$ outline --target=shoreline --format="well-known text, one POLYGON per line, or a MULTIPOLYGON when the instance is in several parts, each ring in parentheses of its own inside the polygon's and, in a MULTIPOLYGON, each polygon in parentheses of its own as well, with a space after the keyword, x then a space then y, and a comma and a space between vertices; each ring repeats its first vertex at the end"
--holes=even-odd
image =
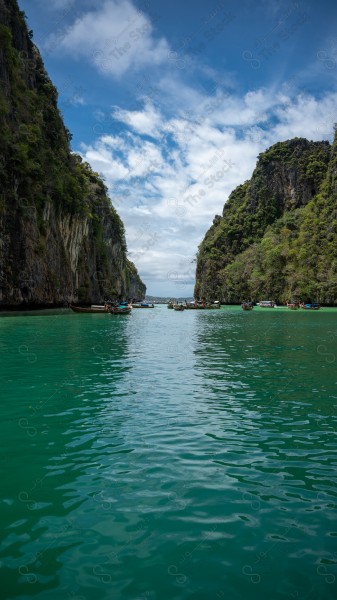
MULTIPOLYGON (((30 306, 7 306, 0 307, 0 317, 40 314, 72 314, 70 306, 58 305, 34 305, 30 306)), ((273 313, 278 312, 280 309, 287 312, 294 312, 298 313, 307 312, 319 312, 327 310, 337 310, 337 305, 327 305, 321 306, 321 309, 317 311, 305 311, 300 309, 297 311, 290 311, 286 305, 279 305, 273 309, 262 308, 258 306, 254 305, 254 312, 273 313)), ((241 304, 222 304, 221 307, 226 310, 228 308, 237 309, 241 309, 241 304)), ((157 303, 158 306, 166 306, 166 303, 157 303)), ((74 305, 77 306, 89 307, 87 303, 82 305, 74 305)), ((203 312, 201 309, 197 312, 203 312)), ((214 310, 210 312, 219 312, 214 310)))

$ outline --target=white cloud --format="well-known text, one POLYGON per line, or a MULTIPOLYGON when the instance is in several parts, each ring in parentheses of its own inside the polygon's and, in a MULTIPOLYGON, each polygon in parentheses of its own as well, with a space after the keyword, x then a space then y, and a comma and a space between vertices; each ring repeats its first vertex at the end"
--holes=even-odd
POLYGON ((320 139, 330 137, 332 132, 334 123, 337 122, 337 93, 331 93, 319 100, 309 95, 299 95, 294 103, 289 97, 282 106, 277 107, 275 113, 279 121, 275 129, 275 133, 282 139, 286 137, 304 136, 310 139, 320 139))
POLYGON ((128 111, 117 107, 113 112, 112 115, 115 119, 128 125, 135 131, 140 134, 148 135, 156 138, 162 126, 162 119, 160 113, 155 109, 151 103, 147 103, 142 111, 128 111))
POLYGON ((113 181, 123 179, 129 175, 129 170, 127 166, 123 164, 121 160, 114 158, 112 153, 113 149, 109 136, 103 136, 94 147, 82 144, 82 152, 86 159, 93 167, 96 171, 102 173, 109 181, 113 181))
POLYGON ((94 145, 82 147, 84 158, 105 176, 112 200, 125 224, 130 257, 136 264, 148 287, 148 293, 188 296, 192 294, 194 266, 181 266, 182 257, 190 261, 215 215, 222 213, 223 206, 231 191, 250 177, 255 166, 258 154, 274 143, 296 136, 319 140, 333 130, 333 124, 336 119, 337 94, 331 93, 320 99, 309 96, 290 97, 282 93, 259 89, 251 92, 242 98, 227 94, 222 107, 215 105, 220 93, 217 89, 212 99, 197 92, 200 101, 186 112, 173 118, 164 114, 164 109, 145 102, 144 110, 130 111, 114 108, 113 115, 125 128, 125 132, 115 136, 102 136, 94 145), (152 136, 151 141, 144 139, 144 135, 152 136), (213 102, 214 111, 208 107, 213 102))
MULTIPOLYGON (((77 59, 86 59, 97 67, 99 71, 105 74, 119 77, 130 69, 160 64, 166 60, 168 55, 168 44, 164 38, 154 38, 153 23, 147 15, 135 7, 130 0, 107 0, 96 9, 86 12, 77 18, 60 37, 58 47, 63 51, 77 59)), ((54 41, 52 37, 49 41, 53 47, 54 41)))

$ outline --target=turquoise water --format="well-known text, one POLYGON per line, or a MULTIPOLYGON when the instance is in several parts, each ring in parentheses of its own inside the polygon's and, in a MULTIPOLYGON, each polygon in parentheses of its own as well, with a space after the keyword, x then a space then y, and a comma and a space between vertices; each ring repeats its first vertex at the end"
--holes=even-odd
POLYGON ((319 600, 336 598, 337 558, 336 416, 337 392, 337 311, 329 308, 316 312, 257 309, 249 313, 233 306, 216 311, 187 311, 180 313, 158 306, 152 310, 134 310, 130 316, 84 315, 63 311, 25 316, 1 316, 0 331, 2 416, 1 423, 1 598, 55 600, 117 600, 294 599, 319 600))

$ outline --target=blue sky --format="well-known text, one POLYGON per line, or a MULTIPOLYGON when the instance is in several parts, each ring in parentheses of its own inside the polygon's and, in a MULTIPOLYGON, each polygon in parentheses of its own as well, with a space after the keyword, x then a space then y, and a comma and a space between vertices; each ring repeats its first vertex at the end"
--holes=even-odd
POLYGON ((193 296, 195 257, 198 246, 216 214, 220 214, 231 190, 251 176, 258 154, 276 142, 299 136, 314 140, 332 139, 333 126, 337 119, 337 3, 332 0, 254 0, 184 0, 19 0, 49 73, 59 92, 59 105, 67 126, 73 134, 72 147, 104 177, 113 203, 124 222, 130 259, 135 263, 151 295, 193 296))

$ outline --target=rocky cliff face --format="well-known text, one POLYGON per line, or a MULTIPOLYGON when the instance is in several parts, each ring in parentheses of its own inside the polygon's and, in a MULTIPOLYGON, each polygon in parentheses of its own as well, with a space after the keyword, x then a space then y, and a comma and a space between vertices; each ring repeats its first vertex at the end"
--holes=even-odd
POLYGON ((196 297, 218 298, 227 303, 239 302, 246 298, 256 299, 267 296, 283 302, 290 297, 319 297, 323 301, 333 303, 337 292, 331 282, 335 279, 327 272, 328 248, 323 249, 318 239, 322 234, 322 229, 330 223, 337 203, 331 199, 336 180, 332 175, 331 148, 328 142, 310 142, 304 139, 296 138, 289 141, 276 144, 260 155, 251 180, 240 186, 231 194, 224 208, 222 217, 217 216, 199 248, 195 292, 196 297), (323 210, 324 215, 318 227, 317 210, 323 210), (311 242, 316 238, 316 248, 311 242), (325 188, 325 196, 320 195, 325 188), (308 235, 308 228, 313 230, 308 235))
POLYGON ((112 297, 144 297, 146 289, 139 277, 135 266, 127 259, 123 224, 112 206, 103 183, 90 167, 70 151, 70 133, 65 127, 57 107, 57 93, 44 68, 41 57, 33 44, 26 26, 24 14, 19 10, 16 0, 0 0, 0 226, 0 307, 61 305, 66 302, 97 303, 112 297))

